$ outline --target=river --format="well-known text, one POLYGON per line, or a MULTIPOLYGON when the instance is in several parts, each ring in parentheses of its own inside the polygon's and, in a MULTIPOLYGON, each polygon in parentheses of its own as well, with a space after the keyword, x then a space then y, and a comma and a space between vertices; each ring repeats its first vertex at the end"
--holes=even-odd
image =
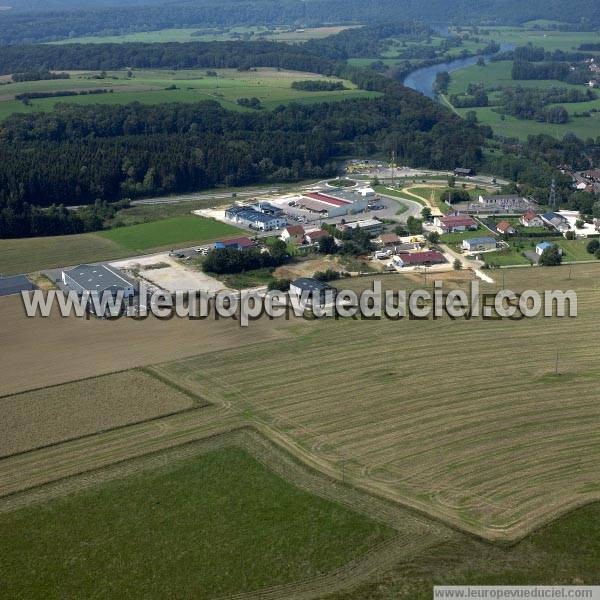
MULTIPOLYGON (((476 64, 480 56, 470 56, 472 57, 462 58, 428 67, 418 69, 409 74, 403 81, 404 85, 421 93, 430 98, 435 98, 436 94, 433 88, 437 74, 444 71, 450 73, 476 64)), ((511 50, 515 48, 515 44, 500 44, 500 52, 511 50)), ((487 61, 491 55, 484 55, 484 59, 487 61)))

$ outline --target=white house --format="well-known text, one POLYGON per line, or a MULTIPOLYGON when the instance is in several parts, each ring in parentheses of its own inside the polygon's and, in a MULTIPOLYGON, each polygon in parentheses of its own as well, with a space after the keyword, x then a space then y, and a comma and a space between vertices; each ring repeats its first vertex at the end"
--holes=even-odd
POLYGON ((497 242, 495 238, 491 237, 480 237, 476 238, 466 239, 462 241, 462 248, 466 251, 470 252, 479 251, 487 251, 496 249, 497 242))
POLYGON ((539 215, 532 211, 529 211, 522 215, 520 219, 520 223, 525 227, 544 227, 544 222, 539 215))
POLYGON ((288 225, 281 233, 280 237, 284 242, 289 243, 300 244, 303 242, 305 233, 303 226, 299 225, 288 225))

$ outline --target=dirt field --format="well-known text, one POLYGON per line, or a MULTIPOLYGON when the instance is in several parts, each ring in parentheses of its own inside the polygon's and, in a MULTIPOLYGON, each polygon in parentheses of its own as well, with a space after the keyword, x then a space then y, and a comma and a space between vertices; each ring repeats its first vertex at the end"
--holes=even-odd
POLYGON ((114 321, 72 318, 63 319, 57 313, 48 318, 26 318, 20 295, 0 298, 0 347, 11 350, 2 355, 2 377, 0 381, 0 396, 165 361, 259 342, 284 336, 290 324, 282 320, 272 322, 262 319, 248 328, 241 328, 238 323, 230 320, 215 321, 211 318, 201 321, 191 321, 179 318, 163 321, 150 317, 144 321, 125 319, 114 321))
POLYGON ((133 275, 137 272, 141 278, 155 285, 161 289, 174 293, 183 290, 196 290, 214 294, 226 288, 224 284, 213 277, 200 271, 191 269, 171 257, 167 253, 158 255, 115 262, 111 265, 133 275))
POLYGON ((28 450, 96 432, 177 412, 201 404, 188 395, 140 370, 132 370, 0 398, 0 457, 28 450))

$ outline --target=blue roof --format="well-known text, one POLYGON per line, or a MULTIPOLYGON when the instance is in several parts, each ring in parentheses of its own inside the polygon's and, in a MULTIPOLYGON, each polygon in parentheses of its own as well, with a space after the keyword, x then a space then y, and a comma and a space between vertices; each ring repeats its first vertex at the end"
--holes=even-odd
POLYGON ((538 243, 536 247, 543 250, 552 248, 554 245, 553 243, 547 242, 543 241, 545 242, 538 243))

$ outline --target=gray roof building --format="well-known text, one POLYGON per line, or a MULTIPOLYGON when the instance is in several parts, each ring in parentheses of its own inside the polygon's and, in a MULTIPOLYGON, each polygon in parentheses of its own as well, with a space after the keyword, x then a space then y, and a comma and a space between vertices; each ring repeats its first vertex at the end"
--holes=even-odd
POLYGON ((124 277, 121 273, 105 265, 90 265, 82 264, 68 271, 62 271, 62 280, 64 285, 80 293, 89 292, 99 292, 110 291, 115 294, 122 289, 125 297, 135 294, 134 285, 124 277))
POLYGON ((22 291, 32 291, 38 288, 24 275, 15 275, 17 276, 3 277, 0 276, 0 296, 6 296, 20 293, 22 291))

